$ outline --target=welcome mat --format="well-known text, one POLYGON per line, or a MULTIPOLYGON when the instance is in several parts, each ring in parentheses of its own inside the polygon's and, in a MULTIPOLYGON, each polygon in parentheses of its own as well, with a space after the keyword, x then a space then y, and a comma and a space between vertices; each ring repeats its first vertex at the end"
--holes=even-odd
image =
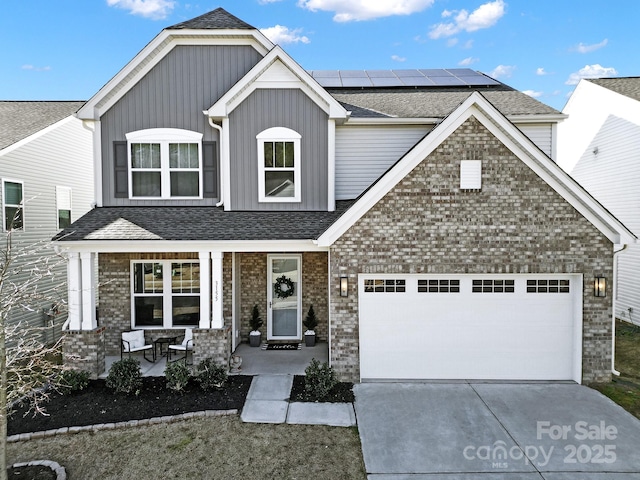
POLYGON ((295 342, 290 343, 281 343, 263 344, 262 349, 265 350, 301 350, 301 343, 295 342))

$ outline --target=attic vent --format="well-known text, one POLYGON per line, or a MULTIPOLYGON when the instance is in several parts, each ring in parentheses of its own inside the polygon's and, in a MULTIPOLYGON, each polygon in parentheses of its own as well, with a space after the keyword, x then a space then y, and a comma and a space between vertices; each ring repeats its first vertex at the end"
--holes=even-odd
POLYGON ((481 189, 482 162, 479 160, 462 160, 460 166, 460 189, 481 189))

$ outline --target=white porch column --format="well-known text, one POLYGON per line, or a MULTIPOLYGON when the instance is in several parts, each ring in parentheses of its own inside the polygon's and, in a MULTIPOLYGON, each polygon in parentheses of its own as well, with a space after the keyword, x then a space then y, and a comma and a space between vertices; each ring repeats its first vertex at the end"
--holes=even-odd
POLYGON ((98 327, 95 314, 96 305, 95 298, 95 253, 91 252, 83 252, 80 254, 81 272, 81 289, 82 293, 81 297, 82 305, 82 330, 92 330, 98 327))
POLYGON ((81 330, 81 283, 80 260, 79 252, 71 252, 68 254, 67 273, 68 303, 68 330, 81 330))
POLYGON ((210 263, 210 251, 199 251, 200 271, 200 315, 199 328, 211 329, 211 313, 210 309, 211 301, 211 286, 210 263))
POLYGON ((223 309, 223 252, 211 252, 212 262, 212 321, 211 328, 224 328, 223 309))

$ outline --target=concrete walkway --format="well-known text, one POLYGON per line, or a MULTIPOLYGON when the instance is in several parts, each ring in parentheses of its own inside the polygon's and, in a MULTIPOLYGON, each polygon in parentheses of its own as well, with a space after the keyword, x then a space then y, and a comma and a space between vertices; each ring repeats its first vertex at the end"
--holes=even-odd
POLYGON ((265 375, 254 376, 241 414, 242 421, 249 423, 281 423, 338 426, 348 427, 356 424, 354 408, 351 403, 327 403, 289 402, 290 395, 293 382, 293 375, 265 375))
POLYGON ((640 421, 597 391, 576 384, 412 383, 367 383, 354 385, 356 411, 366 470, 370 480, 627 480, 640 478, 640 421))

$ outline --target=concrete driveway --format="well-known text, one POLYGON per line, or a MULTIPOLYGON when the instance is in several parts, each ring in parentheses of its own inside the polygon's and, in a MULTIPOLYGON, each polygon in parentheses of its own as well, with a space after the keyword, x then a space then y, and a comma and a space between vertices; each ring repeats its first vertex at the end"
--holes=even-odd
POLYGON ((415 480, 623 480, 640 479, 640 421, 596 391, 576 384, 416 383, 365 383, 354 385, 356 398, 355 407, 368 478, 372 480, 408 479, 415 480))

